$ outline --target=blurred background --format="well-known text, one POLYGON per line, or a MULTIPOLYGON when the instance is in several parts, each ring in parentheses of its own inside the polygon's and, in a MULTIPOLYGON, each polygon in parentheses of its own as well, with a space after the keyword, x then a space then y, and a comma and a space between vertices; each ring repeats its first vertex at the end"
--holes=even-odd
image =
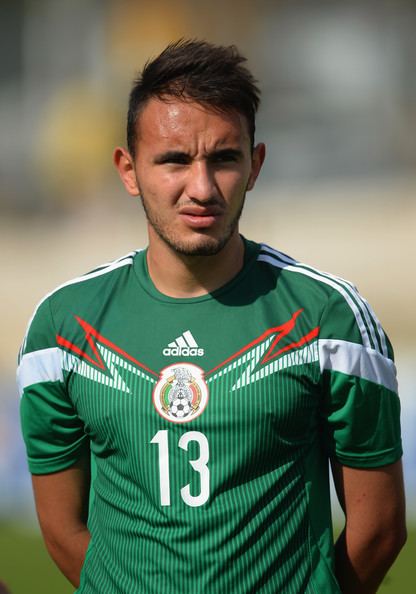
MULTIPOLYGON (((373 306, 395 346, 402 402, 408 511, 411 527, 416 517, 416 373, 415 262, 416 252, 416 3, 411 0, 310 1, 246 0, 150 0, 2 0, 0 10, 0 256, 1 267, 0 382, 0 578, 8 583, 12 594, 71 592, 47 560, 39 539, 18 419, 18 399, 14 383, 16 355, 30 316, 40 297, 60 283, 146 243, 145 224, 139 203, 125 194, 112 166, 112 147, 124 142, 125 115, 130 84, 147 59, 158 54, 167 43, 183 37, 197 37, 228 45, 235 43, 246 56, 264 94, 258 120, 257 139, 267 143, 268 153, 262 177, 248 199, 241 227, 246 236, 267 242, 301 260, 354 281, 373 306)), ((404 562, 415 542, 412 538, 382 587, 383 592, 410 593, 413 581, 404 562)))

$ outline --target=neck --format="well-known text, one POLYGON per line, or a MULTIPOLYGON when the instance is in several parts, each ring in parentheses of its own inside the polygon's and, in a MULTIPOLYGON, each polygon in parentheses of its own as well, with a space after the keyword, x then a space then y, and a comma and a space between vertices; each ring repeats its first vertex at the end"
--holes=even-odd
POLYGON ((237 231, 218 254, 211 256, 187 256, 174 251, 164 241, 149 235, 149 246, 147 254, 147 262, 150 276, 157 289, 165 295, 176 298, 196 297, 209 293, 221 287, 233 278, 243 267, 244 257, 244 243, 237 231))

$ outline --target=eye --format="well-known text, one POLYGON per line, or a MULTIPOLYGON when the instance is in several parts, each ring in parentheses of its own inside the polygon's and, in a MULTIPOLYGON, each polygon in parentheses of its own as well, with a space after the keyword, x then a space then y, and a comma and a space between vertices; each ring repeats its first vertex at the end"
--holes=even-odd
POLYGON ((190 160, 189 156, 185 153, 177 152, 173 151, 156 157, 155 162, 156 164, 161 165, 167 164, 174 165, 184 165, 188 164, 190 160))
POLYGON ((233 163, 238 161, 240 157, 240 153, 237 151, 221 151, 211 155, 210 160, 213 163, 219 163, 217 164, 226 163, 233 163))

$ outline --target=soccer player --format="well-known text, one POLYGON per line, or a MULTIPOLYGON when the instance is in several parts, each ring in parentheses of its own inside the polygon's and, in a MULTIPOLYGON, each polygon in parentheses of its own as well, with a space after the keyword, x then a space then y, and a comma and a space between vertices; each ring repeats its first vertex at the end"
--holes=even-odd
POLYGON ((253 188, 265 157, 265 145, 255 142, 255 118, 260 92, 236 48, 183 40, 168 47, 146 66, 131 90, 127 128, 128 148, 116 148, 113 159, 128 193, 141 199, 148 221, 148 246, 62 285, 46 297, 35 310, 21 350, 18 375, 21 394, 21 417, 40 524, 49 553, 80 594, 341 593, 374 593, 405 541, 399 405, 392 348, 372 309, 349 282, 299 262, 269 246, 251 241, 239 235, 239 221, 246 193, 253 188), (333 546, 328 479, 329 462, 346 520, 343 532, 333 546))

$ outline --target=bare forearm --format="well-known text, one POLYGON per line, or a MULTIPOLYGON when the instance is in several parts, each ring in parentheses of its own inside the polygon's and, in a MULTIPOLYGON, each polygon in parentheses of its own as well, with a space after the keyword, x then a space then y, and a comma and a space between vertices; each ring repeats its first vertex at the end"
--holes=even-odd
POLYGON ((396 558, 406 540, 405 503, 402 468, 400 460, 392 464, 377 468, 361 469, 344 466, 333 460, 332 465, 333 475, 338 497, 346 517, 346 526, 336 543, 335 552, 336 574, 343 594, 374 594, 377 590, 388 570, 396 558))
POLYGON ((81 569, 83 564, 90 539, 90 534, 87 527, 90 482, 89 459, 88 453, 71 467, 63 471, 45 475, 36 475, 32 476, 36 507, 40 525, 46 546, 52 558, 66 577, 75 587, 79 586, 81 569))
POLYGON ((56 564, 65 576, 75 588, 79 586, 81 571, 90 539, 90 533, 86 527, 80 527, 79 529, 70 534, 66 533, 62 530, 59 535, 52 536, 44 533, 44 538, 46 546, 50 555, 56 564))
POLYGON ((345 529, 338 538, 335 548, 335 559, 336 575, 343 594, 372 594, 376 593, 385 575, 397 556, 405 541, 405 534, 395 534, 393 529, 390 535, 383 536, 370 535, 366 537, 361 534, 351 534, 345 529))

